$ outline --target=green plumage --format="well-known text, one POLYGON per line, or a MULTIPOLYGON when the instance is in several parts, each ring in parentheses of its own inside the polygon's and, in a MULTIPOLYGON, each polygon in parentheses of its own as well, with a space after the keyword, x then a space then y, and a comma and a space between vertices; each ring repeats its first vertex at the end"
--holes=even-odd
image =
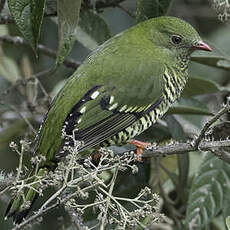
MULTIPOLYGON (((46 116, 39 132, 36 153, 44 155, 46 159, 44 165, 51 165, 54 160, 58 159, 66 154, 64 146, 73 144, 68 135, 72 135, 76 139, 84 142, 79 154, 86 150, 114 144, 121 145, 145 130, 153 124, 167 111, 169 107, 180 95, 185 85, 187 78, 187 67, 189 56, 195 47, 199 47, 201 39, 196 31, 187 23, 179 19, 171 17, 159 17, 141 23, 114 37, 97 48, 84 62, 67 82, 55 98, 46 116), (176 44, 179 36, 180 43, 176 44)), ((27 213, 22 213, 20 206, 22 201, 19 197, 7 210, 7 216, 14 216, 16 222, 20 222, 27 213)), ((35 191, 27 194, 26 199, 32 201, 35 197, 35 191)))

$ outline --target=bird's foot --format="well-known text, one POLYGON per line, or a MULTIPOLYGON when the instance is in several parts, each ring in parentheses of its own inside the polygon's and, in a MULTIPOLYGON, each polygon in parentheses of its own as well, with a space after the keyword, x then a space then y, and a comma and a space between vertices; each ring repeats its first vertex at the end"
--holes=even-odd
POLYGON ((91 156, 92 162, 95 166, 98 166, 100 159, 102 155, 102 152, 98 150, 96 151, 94 151, 91 156))
POLYGON ((152 143, 139 141, 137 140, 130 140, 129 143, 136 146, 137 150, 136 149, 137 157, 137 161, 142 162, 142 156, 143 150, 150 146, 152 146, 152 143))

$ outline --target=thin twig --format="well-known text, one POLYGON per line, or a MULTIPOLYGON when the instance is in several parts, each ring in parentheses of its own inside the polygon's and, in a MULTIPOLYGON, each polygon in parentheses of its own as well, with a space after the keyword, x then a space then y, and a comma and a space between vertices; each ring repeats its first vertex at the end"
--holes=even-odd
POLYGON ((11 186, 8 186, 1 191, 0 192, 0 196, 9 190, 10 190, 11 186))
MULTIPOLYGON (((41 216, 42 216, 51 210, 52 210, 67 202, 69 200, 74 197, 76 197, 79 192, 80 191, 75 191, 77 192, 72 193, 62 200, 58 200, 55 204, 51 205, 45 209, 39 211, 35 214, 29 218, 25 220, 20 224, 15 226, 12 230, 18 230, 30 223, 32 222, 41 216)), ((97 186, 99 184, 95 184, 93 185, 92 185, 82 189, 82 192, 86 192, 92 190, 92 188, 97 186)))
POLYGON ((195 140, 193 144, 196 150, 197 148, 198 150, 198 147, 200 143, 204 137, 206 132, 212 124, 213 124, 223 115, 228 112, 229 112, 230 108, 229 105, 229 101, 220 111, 205 124, 201 131, 199 135, 195 140))
MULTIPOLYGON (((184 154, 188 152, 195 151, 198 149, 196 148, 189 143, 174 143, 176 144, 171 144, 164 146, 157 146, 151 149, 148 149, 143 152, 143 157, 149 157, 164 156, 176 154, 184 154)), ((226 147, 230 147, 230 140, 223 140, 221 141, 205 141, 201 142, 199 146, 199 150, 204 151, 210 151, 215 148, 226 147)))
POLYGON ((35 134, 37 133, 33 126, 27 117, 22 114, 15 106, 11 105, 8 104, 1 101, 0 100, 0 104, 1 104, 16 112, 25 122, 33 133, 35 134))
MULTIPOLYGON (((28 83, 32 81, 33 83, 33 81, 42 77, 44 77, 48 75, 52 75, 54 72, 54 68, 51 68, 47 69, 35 74, 30 77, 26 79, 15 81, 17 82, 5 90, 0 94, 0 103, 3 99, 2 98, 6 96, 13 90, 19 86, 26 86, 27 84, 28 83)), ((41 88, 42 92, 46 95, 47 95, 45 91, 41 88)))
MULTIPOLYGON (((0 35, 0 41, 6 42, 10 44, 26 46, 27 47, 29 47, 29 45, 22 37, 16 36, 0 35)), ((39 51, 52 58, 56 59, 57 55, 57 53, 53 50, 41 44, 40 43, 37 47, 38 51, 39 51)), ((64 62, 63 62, 66 67, 74 69, 77 69, 81 63, 74 60, 75 59, 69 58, 65 58, 64 62)))
MULTIPOLYGON (((100 230, 104 230, 105 229, 107 216, 108 211, 111 201, 109 200, 111 200, 110 196, 107 196, 106 204, 106 208, 101 221, 100 230)), ((117 166, 113 175, 113 178, 112 178, 109 190, 109 193, 112 197, 112 194, 116 180, 118 173, 118 166, 117 166)))
POLYGON ((44 210, 47 206, 47 205, 57 198, 59 196, 60 196, 61 193, 65 190, 67 186, 65 185, 63 186, 55 193, 41 206, 40 210, 44 210))

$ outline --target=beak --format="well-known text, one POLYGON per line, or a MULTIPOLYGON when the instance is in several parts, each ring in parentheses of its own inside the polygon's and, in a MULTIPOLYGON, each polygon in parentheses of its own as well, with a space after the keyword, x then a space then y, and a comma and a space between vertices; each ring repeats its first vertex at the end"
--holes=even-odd
POLYGON ((194 45, 193 48, 195 49, 207 51, 212 51, 212 50, 207 44, 202 41, 200 41, 194 45))

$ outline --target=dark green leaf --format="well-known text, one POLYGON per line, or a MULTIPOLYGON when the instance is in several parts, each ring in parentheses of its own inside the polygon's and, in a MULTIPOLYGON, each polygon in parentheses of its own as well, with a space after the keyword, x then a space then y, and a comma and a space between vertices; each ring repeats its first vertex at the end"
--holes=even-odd
POLYGON ((161 142, 171 138, 171 135, 168 129, 168 128, 165 127, 161 125, 156 123, 157 124, 155 124, 146 130, 138 136, 138 140, 140 140, 146 142, 153 142, 153 141, 157 142, 161 142))
POLYGON ((180 98, 177 103, 176 103, 171 107, 167 113, 168 114, 184 114, 205 115, 213 115, 208 109, 206 105, 203 103, 202 103, 196 99, 192 98, 180 98))
POLYGON ((59 40, 58 53, 56 61, 56 66, 58 66, 63 63, 63 62, 65 58, 70 52, 73 46, 76 39, 76 33, 79 16, 80 9, 81 5, 81 0, 74 0, 76 1, 68 0, 57 0, 57 6, 58 22, 59 40))
POLYGON ((229 193, 225 193, 224 196, 223 211, 223 217, 225 218, 229 217, 229 230, 230 228, 230 198, 229 193))
POLYGON ((191 60, 199 63, 202 64, 218 68, 228 70, 230 70, 230 59, 228 57, 222 56, 212 56, 196 55, 192 55, 191 60))
POLYGON ((173 106, 168 110, 167 114, 188 114, 192 115, 190 114, 197 115, 211 115, 213 114, 206 109, 202 109, 197 107, 187 106, 179 105, 175 105, 177 106, 173 106))
POLYGON ((15 21, 20 31, 23 35, 26 41, 30 44, 32 48, 36 51, 36 49, 38 41, 40 34, 40 29, 42 22, 43 16, 44 14, 45 0, 8 0, 8 4, 11 14, 15 21))
POLYGON ((77 40, 81 43, 86 47, 91 50, 95 49, 97 46, 103 43, 111 37, 111 35, 108 26, 104 20, 99 15, 94 12, 90 10, 85 10, 81 12, 80 16, 79 25, 77 31, 77 40))
POLYGON ((172 116, 166 116, 166 118, 165 119, 168 125, 169 130, 173 138, 179 141, 179 140, 181 141, 185 141, 186 139, 186 134, 184 132, 182 127, 178 121, 172 116))
POLYGON ((33 33, 35 41, 35 50, 36 50, 38 42, 40 36, 40 32, 41 26, 43 19, 45 7, 45 0, 31 0, 31 20, 33 33))
POLYGON ((204 94, 217 93, 215 92, 221 91, 221 87, 215 82, 211 80, 197 77, 191 76, 190 76, 183 92, 182 96, 185 97, 189 97, 204 94))
POLYGON ((226 219, 226 223, 228 230, 230 230, 230 217, 229 215, 226 219))
POLYGON ((186 229, 200 230, 207 227, 211 220, 222 210, 224 199, 224 194, 229 194, 230 190, 230 169, 229 165, 212 154, 207 154, 202 163, 199 171, 195 178, 194 178, 190 192, 185 221, 186 225, 186 229))
MULTIPOLYGON (((189 155, 187 154, 178 154, 177 157, 178 166, 179 174, 179 181, 177 189, 180 196, 181 200, 185 200, 186 199, 185 194, 185 190, 187 186, 188 177, 189 171, 189 155)), ((166 119, 166 121, 168 125, 169 130, 172 135, 172 137, 178 141, 185 141, 187 137, 180 123, 172 116, 167 116, 166 119)))
POLYGON ((154 17, 158 17, 166 14, 172 2, 172 0, 137 0, 137 5, 136 18, 137 22, 140 22, 154 17))

